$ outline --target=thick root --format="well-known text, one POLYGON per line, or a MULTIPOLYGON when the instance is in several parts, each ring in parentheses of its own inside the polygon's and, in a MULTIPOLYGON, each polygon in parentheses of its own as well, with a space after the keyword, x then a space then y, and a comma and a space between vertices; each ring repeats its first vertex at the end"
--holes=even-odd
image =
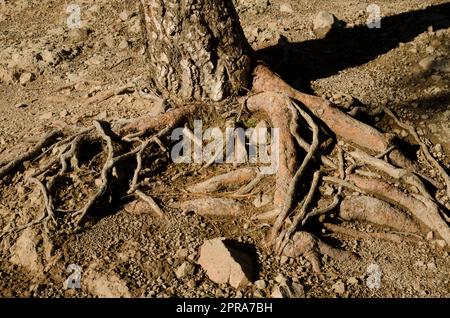
POLYGON ((227 188, 231 186, 241 185, 246 183, 257 177, 258 173, 258 168, 241 168, 236 170, 223 174, 213 177, 203 182, 194 185, 187 188, 188 191, 192 193, 210 193, 222 190, 227 188))
POLYGON ((414 220, 404 213, 396 209, 384 201, 368 196, 357 196, 355 197, 348 197, 343 200, 340 207, 340 217, 346 221, 366 221, 381 226, 386 226, 401 232, 419 233, 419 226, 414 220))
POLYGON ((189 119, 191 117, 195 115, 201 108, 202 104, 190 104, 175 109, 161 115, 155 116, 145 116, 138 119, 128 124, 121 128, 120 133, 123 136, 129 134, 138 135, 142 135, 148 132, 153 131, 159 131, 165 128, 169 127, 173 127, 178 124, 189 119))
POLYGON ((285 203, 286 193, 288 193, 291 181, 298 166, 296 152, 295 141, 290 130, 291 117, 293 114, 286 104, 286 97, 280 94, 266 93, 262 93, 250 97, 247 101, 247 107, 252 112, 263 112, 268 116, 272 124, 272 127, 279 128, 279 149, 278 168, 276 176, 276 183, 274 197, 274 207, 281 207, 285 203))
POLYGON ((369 179, 354 175, 349 176, 350 181, 354 182, 356 186, 369 193, 384 200, 400 206, 408 210, 409 212, 433 231, 437 232, 448 245, 450 245, 450 228, 441 216, 441 212, 437 204, 433 201, 419 195, 410 194, 406 194, 396 187, 385 182, 375 179, 369 179))
POLYGON ((383 134, 374 128, 359 121, 341 111, 331 103, 319 97, 301 93, 290 86, 274 73, 264 66, 261 65, 255 68, 253 86, 254 92, 273 92, 285 94, 292 98, 301 102, 326 124, 329 129, 342 138, 347 141, 355 144, 361 147, 377 152, 383 152, 392 144, 392 136, 383 134))

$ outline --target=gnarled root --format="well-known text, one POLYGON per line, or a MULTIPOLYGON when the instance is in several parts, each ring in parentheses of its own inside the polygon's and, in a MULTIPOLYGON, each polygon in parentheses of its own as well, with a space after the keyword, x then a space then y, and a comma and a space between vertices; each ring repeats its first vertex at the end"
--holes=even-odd
MULTIPOLYGON (((291 87, 278 76, 265 66, 260 65, 255 68, 254 74, 253 87, 254 92, 274 92, 284 94, 302 103, 316 115, 333 133, 347 141, 358 146, 378 153, 386 151, 392 145, 393 135, 389 134, 384 134, 372 127, 361 122, 340 110, 330 102, 319 97, 306 94, 298 91, 291 87)), ((409 168, 414 166, 408 158, 398 151, 392 151, 389 155, 391 160, 396 164, 405 168, 409 168)))

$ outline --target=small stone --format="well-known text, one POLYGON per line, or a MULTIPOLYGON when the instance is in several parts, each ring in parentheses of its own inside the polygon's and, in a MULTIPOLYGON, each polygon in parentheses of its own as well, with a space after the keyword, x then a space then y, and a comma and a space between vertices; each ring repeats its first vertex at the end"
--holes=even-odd
POLYGON ((435 145, 434 148, 437 153, 443 153, 443 149, 442 145, 438 143, 438 144, 435 145))
POLYGON ((427 264, 427 268, 430 270, 434 270, 438 267, 436 267, 436 263, 432 262, 430 262, 427 264))
POLYGON ((304 288, 301 284, 297 283, 293 283, 291 284, 281 284, 274 287, 272 291, 271 298, 303 298, 305 297, 305 293, 304 288))
POLYGON ((256 298, 264 298, 264 296, 260 290, 256 290, 255 292, 254 290, 253 296, 256 298))
POLYGON ((264 290, 266 287, 266 282, 263 280, 257 280, 254 284, 256 288, 260 290, 264 290))
POLYGON ((358 279, 355 277, 351 277, 347 279, 347 284, 351 285, 355 285, 358 284, 358 279))
POLYGON ((333 14, 330 13, 325 11, 320 11, 316 16, 313 23, 313 30, 317 37, 320 38, 324 38, 336 25, 337 20, 336 19, 333 14))
POLYGON ((331 186, 327 185, 325 185, 324 190, 324 194, 325 196, 329 196, 333 195, 334 191, 334 190, 331 186))
POLYGON ((182 259, 186 259, 188 257, 189 253, 188 249, 184 248, 183 248, 181 249, 180 249, 176 252, 175 257, 175 258, 182 259))
POLYGON ((194 265, 189 262, 184 262, 175 270, 175 274, 178 279, 181 279, 185 277, 193 274, 195 267, 194 269, 194 265))
POLYGON ((68 111, 66 110, 64 110, 60 112, 60 117, 65 117, 69 115, 68 111))
POLYGON ((427 46, 425 50, 427 54, 428 53, 430 54, 433 53, 435 50, 435 48, 431 46, 427 46))
POLYGON ((52 118, 53 117, 53 113, 51 112, 47 112, 43 114, 38 118, 41 120, 48 120, 52 118))
POLYGON ((340 295, 344 294, 346 290, 345 285, 342 281, 338 281, 332 286, 332 290, 336 293, 340 295))
POLYGON ((426 71, 430 70, 434 62, 435 58, 431 56, 430 56, 423 59, 419 62, 419 66, 425 71, 426 71))
POLYGON ((23 108, 28 107, 28 104, 23 102, 20 102, 14 105, 16 106, 14 107, 19 108, 23 108))
POLYGON ((28 72, 23 72, 25 73, 22 73, 19 79, 19 83, 22 85, 24 85, 30 82, 34 79, 34 75, 32 73, 28 72))
POLYGON ((85 42, 89 37, 89 30, 86 28, 74 28, 69 31, 68 35, 71 40, 76 43, 85 42))
POLYGON ((285 285, 287 281, 286 279, 282 274, 278 274, 275 279, 276 282, 282 285, 285 285))
POLYGON ((123 11, 119 14, 120 21, 121 20, 124 22, 128 20, 130 16, 129 12, 127 10, 125 10, 123 11))
POLYGON ((128 40, 124 39, 119 43, 118 49, 119 48, 121 50, 127 50, 129 48, 129 44, 128 40))
POLYGON ((426 236, 426 238, 429 242, 430 241, 433 239, 434 235, 432 231, 429 231, 426 236))
POLYGON ((445 248, 447 244, 446 243, 444 240, 435 240, 436 245, 441 248, 443 248, 441 249, 445 248))
POLYGON ((288 259, 288 257, 284 255, 282 255, 280 259, 280 263, 283 264, 287 263, 288 259))
POLYGON ((287 13, 293 13, 293 9, 291 5, 289 3, 285 3, 280 5, 280 12, 287 13))
POLYGON ((191 279, 191 281, 190 279, 187 283, 187 286, 190 288, 196 288, 197 286, 196 282, 195 281, 191 279))
POLYGON ((401 130, 400 134, 402 138, 406 138, 408 136, 408 132, 405 130, 401 130))

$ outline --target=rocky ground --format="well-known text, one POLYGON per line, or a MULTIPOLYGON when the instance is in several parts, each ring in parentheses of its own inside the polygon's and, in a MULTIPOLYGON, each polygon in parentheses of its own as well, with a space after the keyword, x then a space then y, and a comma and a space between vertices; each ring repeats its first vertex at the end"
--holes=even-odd
MULTIPOLYGON (((168 221, 157 220, 151 213, 139 213, 131 208, 105 212, 103 216, 91 222, 84 231, 71 236, 48 237, 35 228, 0 239, 0 296, 69 297, 115 296, 154 297, 273 297, 281 296, 308 297, 450 297, 450 256, 432 235, 417 243, 392 243, 374 239, 358 240, 330 233, 319 223, 316 230, 326 242, 362 256, 360 263, 338 262, 326 257, 322 258, 323 274, 315 274, 305 258, 277 257, 264 251, 260 244, 266 228, 251 220, 252 209, 233 220, 211 218, 177 211, 169 205, 183 195, 179 190, 196 179, 170 181, 184 168, 171 164, 158 176, 148 177, 155 184, 153 195, 170 216, 168 221), (81 267, 81 289, 64 289, 64 281, 71 275, 65 271, 71 263, 81 267), (223 248, 221 241, 208 242, 216 247, 209 257, 206 241, 219 237, 234 238, 234 249, 223 248), (220 276, 214 273, 215 263, 234 268, 231 275, 220 276), (373 265, 381 271, 381 285, 370 289, 375 274, 373 265), (234 262, 239 249, 246 252, 242 267, 234 262)), ((377 1, 383 18, 380 29, 368 29, 366 25, 368 2, 357 0, 325 1, 247 0, 236 2, 246 36, 261 58, 294 86, 327 98, 346 109, 358 104, 371 108, 387 106, 418 128, 419 134, 428 141, 435 156, 448 168, 450 148, 450 3, 439 0, 377 1), (313 30, 314 21, 320 10, 332 13, 338 21, 324 39, 323 30, 313 30)), ((144 113, 165 111, 160 104, 152 104, 136 92, 126 90, 101 103, 86 104, 86 100, 100 92, 123 85, 136 78, 136 86, 146 91, 145 60, 136 1, 74 0, 81 8, 81 28, 69 29, 66 1, 39 0, 0 1, 0 161, 13 158, 21 151, 13 146, 25 142, 32 143, 51 127, 90 124, 93 119, 111 120, 136 117, 144 113)), ((24 186, 13 187, 1 183, 0 204, 0 227, 5 228, 21 216, 38 214, 37 192, 24 186)), ((392 130, 407 140, 407 135, 387 120, 378 117, 373 120, 386 131, 392 130)), ((203 179, 229 167, 220 167, 196 176, 203 179)), ((375 226, 364 224, 347 225, 371 232, 375 226)), ((269 183, 262 185, 261 192, 271 187, 269 183)), ((429 170, 431 177, 438 172, 429 170)))

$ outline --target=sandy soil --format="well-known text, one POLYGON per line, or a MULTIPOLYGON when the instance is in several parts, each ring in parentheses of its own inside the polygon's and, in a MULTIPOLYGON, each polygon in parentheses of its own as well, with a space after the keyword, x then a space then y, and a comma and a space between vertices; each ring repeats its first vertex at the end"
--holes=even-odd
MULTIPOLYGON (((303 256, 296 259, 278 258, 259 247, 265 228, 251 221, 252 207, 235 220, 217 219, 182 213, 168 206, 182 196, 179 190, 189 183, 234 167, 218 167, 172 183, 171 178, 185 168, 160 159, 152 170, 161 172, 148 178, 154 185, 152 192, 158 202, 171 216, 168 222, 159 221, 151 214, 133 214, 120 208, 106 211, 88 223, 86 229, 74 235, 46 236, 35 228, 0 239, 0 296, 41 297, 82 297, 105 296, 164 297, 269 297, 282 276, 303 285, 307 297, 450 297, 450 257, 448 252, 439 248, 433 238, 415 243, 396 244, 378 240, 356 240, 326 232, 320 223, 314 225, 314 231, 331 244, 356 253, 362 257, 359 263, 339 262, 323 257, 323 274, 317 275, 303 256), (222 236, 232 238, 254 247, 254 261, 260 265, 254 279, 265 280, 266 286, 261 289, 252 284, 240 290, 211 282, 196 263, 199 248, 204 240, 222 236), (82 268, 81 289, 64 289, 63 284, 69 275, 65 270, 70 263, 82 268), (365 281, 373 274, 367 271, 369 264, 378 264, 382 275, 380 288, 370 289, 365 281), (193 270, 178 279, 173 271, 185 262, 194 263, 193 270)), ((421 136, 430 141, 431 149, 448 170, 450 147, 450 2, 441 0, 378 0, 382 15, 381 30, 370 30, 366 26, 368 2, 359 0, 248 0, 236 1, 244 30, 258 56, 295 87, 328 98, 345 107, 349 97, 368 107, 387 106, 417 127, 421 136), (312 30, 313 17, 322 10, 332 13, 347 25, 324 39, 317 39, 312 30)), ((101 103, 86 106, 84 101, 97 92, 122 85, 144 74, 135 84, 142 89, 146 87, 144 48, 140 33, 137 1, 101 0, 73 0, 81 9, 81 29, 70 30, 67 25, 67 1, 35 0, 0 0, 0 159, 12 159, 20 151, 13 146, 23 142, 32 143, 52 127, 90 124, 93 119, 111 120, 137 117, 157 107, 133 92, 125 92, 101 103)), ((0 187, 0 229, 26 215, 35 216, 38 212, 37 192, 25 186, 12 186, 4 182, 0 187)), ((374 118, 378 126, 402 134, 389 120, 374 118)), ((372 231, 374 226, 352 223, 351 227, 372 231)), ((260 186, 263 192, 272 185, 269 180, 260 186)), ((65 193, 75 194, 68 188, 65 193)))

